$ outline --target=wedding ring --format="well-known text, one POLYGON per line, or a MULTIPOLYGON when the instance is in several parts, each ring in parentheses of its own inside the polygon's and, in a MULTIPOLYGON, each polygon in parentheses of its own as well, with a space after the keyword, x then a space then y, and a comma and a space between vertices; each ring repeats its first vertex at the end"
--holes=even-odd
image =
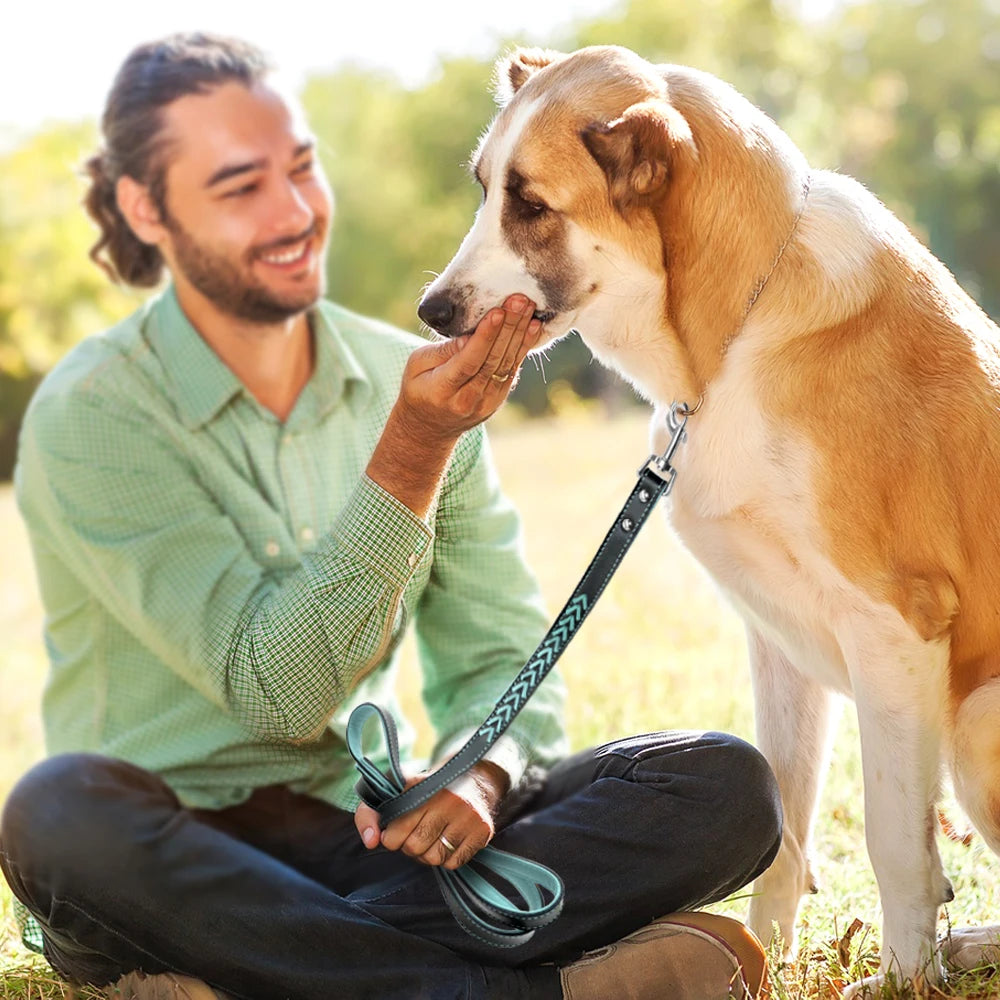
POLYGON ((441 835, 439 840, 442 845, 449 854, 453 853, 457 849, 456 845, 452 844, 445 835, 441 835))
POLYGON ((507 381, 511 378, 512 372, 508 372, 506 373, 496 373, 490 376, 491 380, 495 381, 499 383, 503 383, 507 381))

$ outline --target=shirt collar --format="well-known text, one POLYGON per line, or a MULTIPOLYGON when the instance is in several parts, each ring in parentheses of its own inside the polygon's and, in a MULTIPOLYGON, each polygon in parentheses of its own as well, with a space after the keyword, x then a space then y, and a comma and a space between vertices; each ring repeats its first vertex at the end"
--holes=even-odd
POLYGON ((345 397, 352 409, 365 401, 372 389, 367 375, 337 327, 330 302, 321 301, 310 313, 315 349, 315 366, 311 379, 303 390, 287 423, 298 428, 320 421, 345 397))
MULTIPOLYGON (((153 303, 148 328, 149 340, 165 371, 182 420, 191 430, 204 425, 217 415, 233 398, 246 390, 242 382, 204 340, 190 322, 179 304, 174 286, 170 285, 153 303)), ((310 380, 303 389, 287 423, 302 427, 320 420, 336 406, 350 385, 352 391, 348 401, 361 400, 371 391, 367 376, 336 327, 328 304, 322 302, 310 311, 316 354, 316 365, 310 380)))
POLYGON ((153 304, 147 329, 150 342, 163 367, 169 381, 172 395, 184 424, 193 430, 209 421, 226 404, 243 389, 242 383, 198 333, 180 307, 174 287, 170 285, 153 304))

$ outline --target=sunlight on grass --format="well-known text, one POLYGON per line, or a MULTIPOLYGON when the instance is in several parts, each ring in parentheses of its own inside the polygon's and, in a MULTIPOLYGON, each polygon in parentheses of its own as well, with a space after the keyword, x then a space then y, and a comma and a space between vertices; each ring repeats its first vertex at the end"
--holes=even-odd
MULTIPOLYGON (((752 704, 741 623, 719 598, 709 579, 670 533, 663 516, 653 516, 561 662, 570 690, 569 727, 576 748, 635 732, 669 728, 724 729, 753 740, 752 704)), ((493 445, 507 491, 522 512, 528 558, 538 572, 551 614, 557 612, 569 595, 635 481, 635 471, 648 455, 645 414, 637 413, 610 420, 584 410, 556 421, 519 423, 509 420, 493 429, 493 445)), ((838 996, 842 985, 877 967, 879 912, 875 882, 865 853, 857 729, 852 705, 846 703, 817 820, 816 868, 821 890, 803 903, 800 923, 802 940, 798 961, 785 966, 774 956, 774 1000, 824 1000, 838 996)), ((5 637, 0 662, 4 693, 0 713, 0 799, 42 750, 37 708, 45 672, 30 556, 9 488, 0 487, 0 632, 5 637)), ((941 836, 939 848, 957 894, 941 926, 1000 921, 1000 865, 977 836, 969 846, 941 836)), ((30 960, 15 940, 9 894, 1 890, 0 959, 3 970, 0 1000, 63 995, 44 963, 30 960)), ((954 977, 941 997, 1000 998, 1000 975, 990 971, 954 977)), ((423 719, 412 643, 405 648, 404 701, 414 719, 423 719)), ((960 832, 966 821, 949 796, 943 808, 960 832)), ((747 907, 743 896, 716 909, 742 917, 747 907)), ((886 998, 903 995, 887 989, 886 998)))

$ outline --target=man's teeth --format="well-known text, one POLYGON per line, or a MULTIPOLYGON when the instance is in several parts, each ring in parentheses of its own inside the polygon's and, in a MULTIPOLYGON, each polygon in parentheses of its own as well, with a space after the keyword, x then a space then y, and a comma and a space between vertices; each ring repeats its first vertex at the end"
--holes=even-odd
POLYGON ((304 244, 296 249, 286 251, 279 253, 264 255, 263 258, 266 262, 277 264, 286 264, 294 262, 304 256, 308 244, 304 244))

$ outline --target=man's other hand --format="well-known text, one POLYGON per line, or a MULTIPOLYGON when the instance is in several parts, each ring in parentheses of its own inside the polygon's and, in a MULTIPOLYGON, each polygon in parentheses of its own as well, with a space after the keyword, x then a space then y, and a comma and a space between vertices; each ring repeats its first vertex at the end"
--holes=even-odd
MULTIPOLYGON (((355 824, 364 843, 370 850, 380 845, 390 850, 400 850, 414 859, 429 865, 440 865, 453 870, 466 863, 491 840, 494 832, 494 818, 498 805, 508 786, 508 776, 499 766, 484 761, 473 766, 469 772, 438 792, 425 803, 395 820, 380 832, 377 812, 363 802, 355 810, 355 824)), ((418 781, 418 777, 407 780, 408 788, 418 781)))

